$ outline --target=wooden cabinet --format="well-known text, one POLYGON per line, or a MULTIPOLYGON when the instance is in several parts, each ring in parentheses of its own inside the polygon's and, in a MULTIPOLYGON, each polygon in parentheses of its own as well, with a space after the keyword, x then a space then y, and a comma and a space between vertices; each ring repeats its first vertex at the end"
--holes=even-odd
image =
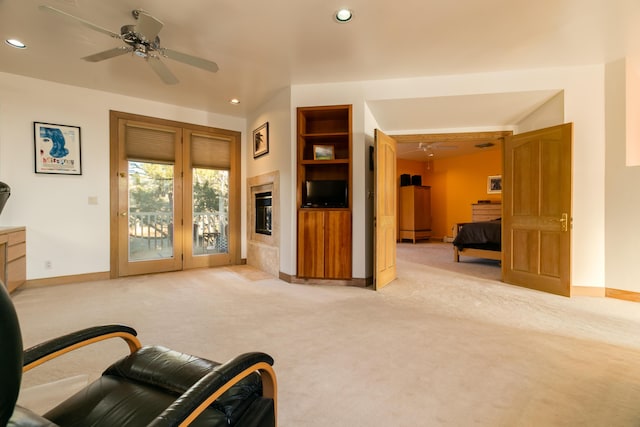
POLYGON ((489 221, 497 219, 502 217, 502 207, 501 203, 479 203, 472 205, 472 222, 489 221))
POLYGON ((428 186, 401 186, 399 193, 399 240, 411 239, 415 244, 416 240, 427 239, 431 236, 431 188, 428 186))
POLYGON ((338 279, 351 279, 352 274, 352 105, 337 105, 335 106, 301 107, 297 108, 297 196, 298 218, 298 277, 307 278, 338 279), (331 199, 326 205, 312 203, 307 195, 308 181, 318 188, 339 188, 342 184, 343 191, 341 199, 325 195, 331 199), (333 181, 331 185, 323 185, 322 181, 333 181))
POLYGON ((298 216, 298 276, 307 278, 336 279, 351 279, 351 258, 352 254, 351 247, 351 212, 343 210, 334 210, 300 209, 298 216))
POLYGON ((0 278, 10 292, 14 290, 26 282, 26 231, 24 227, 0 227, 0 278))

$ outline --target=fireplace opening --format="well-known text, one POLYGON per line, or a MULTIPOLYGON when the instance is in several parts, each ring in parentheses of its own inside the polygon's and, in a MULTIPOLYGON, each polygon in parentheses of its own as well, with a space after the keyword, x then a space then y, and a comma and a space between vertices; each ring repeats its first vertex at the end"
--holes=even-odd
POLYGON ((272 191, 257 193, 255 195, 255 232, 259 234, 268 235, 272 235, 272 191))

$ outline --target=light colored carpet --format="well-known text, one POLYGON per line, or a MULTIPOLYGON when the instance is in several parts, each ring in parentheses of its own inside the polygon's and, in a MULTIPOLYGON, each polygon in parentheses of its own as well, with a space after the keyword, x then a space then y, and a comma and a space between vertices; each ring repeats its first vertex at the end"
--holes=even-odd
MULTIPOLYGON (((499 282, 412 261, 407 253, 417 249, 399 245, 399 278, 380 292, 351 287, 286 284, 248 266, 199 270, 18 291, 14 296, 27 346, 85 326, 117 322, 135 326, 143 344, 159 344, 222 362, 244 351, 262 350, 274 356, 279 389, 279 426, 640 426, 640 305, 618 300, 580 297, 569 299, 506 285, 499 282)), ((25 377, 25 387, 34 391, 37 384, 69 381, 81 374, 94 378, 109 363, 127 351, 123 343, 115 342, 93 347, 35 369, 25 377)))

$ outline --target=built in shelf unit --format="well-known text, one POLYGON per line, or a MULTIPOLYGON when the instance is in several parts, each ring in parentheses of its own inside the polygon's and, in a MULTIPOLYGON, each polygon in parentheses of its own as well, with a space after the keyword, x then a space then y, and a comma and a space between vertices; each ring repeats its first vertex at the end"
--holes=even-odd
POLYGON ((307 279, 344 279, 348 280, 352 278, 352 105, 337 105, 335 106, 301 107, 297 108, 297 196, 298 216, 297 277, 307 279), (347 195, 344 205, 339 207, 305 206, 304 188, 307 180, 315 181, 332 180, 346 181, 347 195))

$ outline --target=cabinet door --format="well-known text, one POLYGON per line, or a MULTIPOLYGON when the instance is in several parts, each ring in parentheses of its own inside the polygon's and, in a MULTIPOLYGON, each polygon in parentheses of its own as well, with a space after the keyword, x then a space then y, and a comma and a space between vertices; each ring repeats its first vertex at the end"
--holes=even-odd
POLYGON ((406 187, 400 187, 399 198, 400 207, 399 218, 399 224, 400 230, 414 230, 415 228, 414 220, 415 216, 414 193, 414 187, 404 186, 406 187))
POLYGON ((325 256, 324 227, 324 212, 320 211, 300 210, 298 216, 298 276, 302 277, 321 278, 325 276, 324 272, 325 256))
POLYGON ((351 220, 351 212, 347 211, 327 211, 325 214, 325 277, 336 279, 350 279, 352 275, 351 220))
POLYGON ((430 196, 430 187, 415 187, 415 210, 416 220, 415 229, 420 230, 427 230, 431 229, 431 219, 430 196))

